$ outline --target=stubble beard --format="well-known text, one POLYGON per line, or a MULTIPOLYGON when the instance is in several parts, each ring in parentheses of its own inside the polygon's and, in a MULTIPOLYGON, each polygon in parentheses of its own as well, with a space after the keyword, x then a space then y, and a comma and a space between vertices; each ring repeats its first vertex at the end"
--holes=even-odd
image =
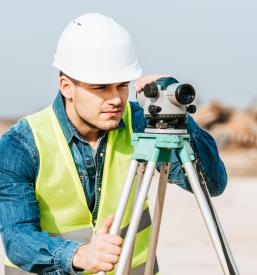
POLYGON ((98 125, 97 124, 97 123, 90 122, 90 121, 86 119, 79 115, 79 114, 76 109, 76 112, 81 122, 86 126, 93 130, 98 131, 96 130, 101 131, 108 131, 116 129, 118 126, 120 121, 115 121, 115 125, 113 126, 108 126, 108 121, 103 121, 101 124, 104 126, 98 125))

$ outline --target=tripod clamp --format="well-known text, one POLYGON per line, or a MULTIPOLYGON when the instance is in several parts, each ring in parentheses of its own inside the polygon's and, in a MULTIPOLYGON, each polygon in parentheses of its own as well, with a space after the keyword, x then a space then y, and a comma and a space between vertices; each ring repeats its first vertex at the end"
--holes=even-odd
POLYGON ((170 162, 170 151, 173 149, 177 149, 181 155, 182 164, 183 163, 194 160, 195 159, 193 150, 192 150, 189 142, 190 136, 189 134, 176 135, 162 134, 139 133, 133 134, 132 139, 132 144, 135 148, 133 159, 140 161, 152 161, 159 162, 157 161, 166 162, 170 162))

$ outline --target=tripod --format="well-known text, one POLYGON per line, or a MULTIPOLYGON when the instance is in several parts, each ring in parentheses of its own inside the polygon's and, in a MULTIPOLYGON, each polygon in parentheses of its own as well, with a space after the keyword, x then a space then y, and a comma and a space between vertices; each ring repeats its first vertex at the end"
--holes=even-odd
MULTIPOLYGON (((146 163, 146 168, 142 175, 138 175, 137 183, 142 182, 138 191, 137 197, 134 202, 134 206, 130 222, 116 271, 115 275, 125 275, 130 274, 130 270, 133 248, 136 234, 144 207, 145 202, 156 166, 158 161, 161 163, 161 167, 158 190, 155 207, 151 235, 144 275, 152 275, 155 261, 155 255, 157 246, 163 206, 167 184, 171 151, 175 150, 194 193, 215 249, 224 274, 229 275, 239 275, 239 271, 237 267, 216 213, 211 201, 209 193, 205 182, 200 180, 194 165, 195 157, 189 141, 190 137, 182 131, 179 133, 172 130, 168 133, 163 134, 162 129, 156 129, 149 133, 133 134, 132 143, 135 148, 133 159, 130 164, 129 169, 112 226, 110 230, 110 234, 118 234, 128 199, 139 164, 146 163)), ((99 275, 106 274, 103 272, 98 272, 99 275)))

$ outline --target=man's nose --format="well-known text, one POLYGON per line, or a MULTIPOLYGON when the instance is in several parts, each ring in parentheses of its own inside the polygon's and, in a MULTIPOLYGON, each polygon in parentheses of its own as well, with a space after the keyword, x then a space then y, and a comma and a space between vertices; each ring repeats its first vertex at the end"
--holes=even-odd
POLYGON ((116 86, 112 85, 114 86, 110 86, 109 91, 109 96, 110 94, 109 100, 108 100, 110 104, 116 105, 120 105, 122 102, 119 92, 116 86))

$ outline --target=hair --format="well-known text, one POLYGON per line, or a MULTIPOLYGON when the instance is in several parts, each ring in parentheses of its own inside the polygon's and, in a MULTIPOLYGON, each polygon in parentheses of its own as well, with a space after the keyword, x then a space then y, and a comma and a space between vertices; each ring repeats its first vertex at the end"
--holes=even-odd
POLYGON ((79 83, 81 82, 69 76, 61 71, 59 73, 59 77, 64 76, 71 80, 73 83, 73 84, 77 85, 81 84, 79 83))

